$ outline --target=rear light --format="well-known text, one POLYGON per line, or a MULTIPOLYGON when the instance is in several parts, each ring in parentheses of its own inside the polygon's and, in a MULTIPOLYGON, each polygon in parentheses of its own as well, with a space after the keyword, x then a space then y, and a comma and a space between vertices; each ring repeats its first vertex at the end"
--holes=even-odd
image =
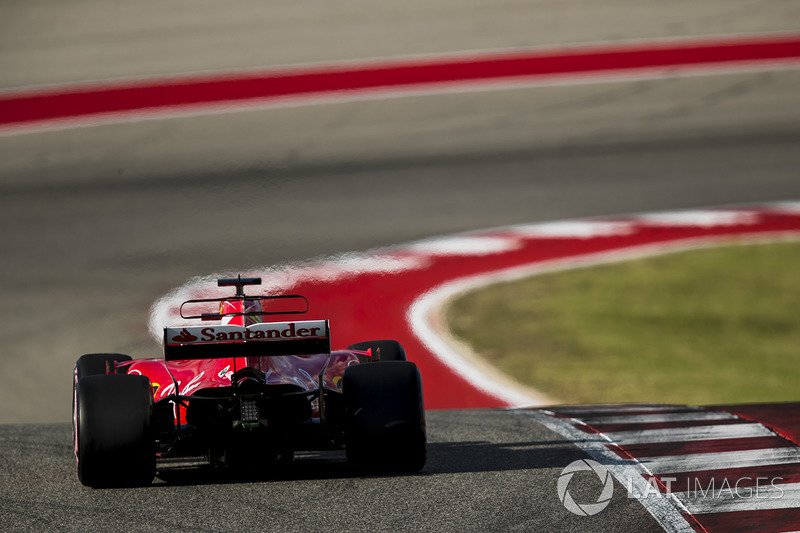
POLYGON ((260 417, 257 402, 254 400, 241 399, 241 419, 243 427, 255 427, 259 425, 259 419, 260 417))

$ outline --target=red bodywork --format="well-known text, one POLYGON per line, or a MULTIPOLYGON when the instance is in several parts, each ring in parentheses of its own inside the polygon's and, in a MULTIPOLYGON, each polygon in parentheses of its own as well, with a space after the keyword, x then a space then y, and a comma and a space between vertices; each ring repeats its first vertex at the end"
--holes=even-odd
MULTIPOLYGON (((148 377, 152 385, 154 403, 174 395, 189 396, 204 389, 230 387, 233 373, 244 368, 254 368, 266 373, 266 385, 294 385, 308 391, 319 390, 318 377, 325 367, 322 385, 325 389, 341 392, 343 371, 350 365, 359 363, 358 355, 369 356, 368 352, 342 350, 312 355, 289 355, 258 357, 238 357, 180 360, 169 361, 161 358, 141 359, 120 363, 118 367, 120 371, 148 377)), ((262 322, 261 317, 246 314, 260 311, 261 300, 235 300, 221 302, 222 325, 246 326, 262 322), (233 316, 223 316, 231 313, 238 313, 233 316)), ((176 405, 175 422, 178 426, 186 424, 186 406, 176 405)), ((319 417, 319 406, 316 402, 312 407, 312 417, 319 417)))

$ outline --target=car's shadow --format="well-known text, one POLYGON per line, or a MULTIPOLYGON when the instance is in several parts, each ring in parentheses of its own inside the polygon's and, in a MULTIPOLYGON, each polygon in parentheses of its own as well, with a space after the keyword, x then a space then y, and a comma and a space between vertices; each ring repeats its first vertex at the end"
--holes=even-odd
POLYGON ((427 462, 422 471, 414 474, 365 472, 352 469, 346 461, 344 452, 299 452, 292 464, 279 469, 266 468, 234 471, 226 468, 214 467, 202 462, 177 461, 173 462, 160 462, 157 481, 169 485, 193 485, 296 480, 312 480, 406 475, 425 476, 448 474, 559 468, 586 456, 568 440, 553 441, 496 443, 481 441, 459 442, 429 442, 427 462))

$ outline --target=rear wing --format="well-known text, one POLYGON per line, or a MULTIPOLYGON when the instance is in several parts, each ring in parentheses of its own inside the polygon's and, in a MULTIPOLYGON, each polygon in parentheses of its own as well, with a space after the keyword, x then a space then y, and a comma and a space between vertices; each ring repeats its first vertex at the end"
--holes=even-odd
POLYGON ((296 355, 305 355, 327 353, 331 351, 329 325, 327 320, 304 321, 271 323, 258 323, 247 326, 227 325, 177 327, 164 329, 164 354, 167 361, 175 360, 296 355))

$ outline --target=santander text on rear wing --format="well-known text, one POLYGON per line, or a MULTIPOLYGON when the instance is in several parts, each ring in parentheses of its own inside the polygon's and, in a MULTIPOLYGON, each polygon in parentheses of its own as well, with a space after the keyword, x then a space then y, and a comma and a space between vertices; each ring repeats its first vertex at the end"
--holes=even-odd
POLYGON ((225 325, 177 327, 164 329, 164 351, 166 360, 208 359, 215 358, 321 354, 330 352, 329 324, 327 320, 315 320, 275 323, 258 323, 247 326, 225 325))

